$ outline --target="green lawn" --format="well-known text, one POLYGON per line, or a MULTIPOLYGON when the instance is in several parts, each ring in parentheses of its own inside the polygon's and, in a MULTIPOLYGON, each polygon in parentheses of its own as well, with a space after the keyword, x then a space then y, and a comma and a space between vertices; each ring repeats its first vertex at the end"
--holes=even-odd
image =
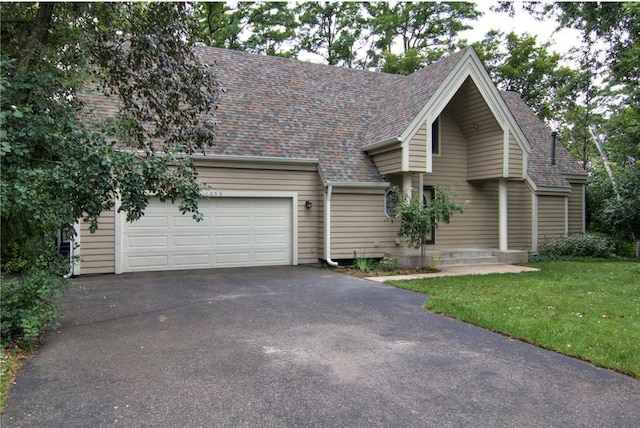
POLYGON ((389 281, 391 285, 424 293, 430 296, 425 305, 431 311, 453 317, 552 350, 589 361, 598 366, 607 367, 640 379, 640 265, 636 262, 586 261, 559 261, 529 264, 541 270, 539 272, 435 278, 405 281, 389 281))

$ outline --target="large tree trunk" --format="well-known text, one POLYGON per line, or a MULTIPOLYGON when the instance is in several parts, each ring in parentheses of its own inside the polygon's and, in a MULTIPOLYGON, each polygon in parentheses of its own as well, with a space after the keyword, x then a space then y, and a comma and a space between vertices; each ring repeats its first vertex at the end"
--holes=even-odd
POLYGON ((25 47, 24 52, 17 65, 17 70, 24 72, 28 70, 31 63, 31 60, 41 44, 46 43, 49 29, 51 22, 55 3, 43 2, 38 3, 38 10, 35 18, 33 22, 29 41, 25 47))

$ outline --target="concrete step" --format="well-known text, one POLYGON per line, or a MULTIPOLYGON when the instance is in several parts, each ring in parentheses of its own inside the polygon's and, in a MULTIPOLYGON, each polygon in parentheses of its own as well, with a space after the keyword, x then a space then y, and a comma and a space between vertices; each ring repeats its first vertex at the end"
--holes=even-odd
MULTIPOLYGON (((429 265, 436 264, 444 267, 486 265, 498 264, 502 262, 492 249, 455 249, 453 250, 430 250, 425 253, 425 265, 429 265), (438 261, 434 261, 437 257, 438 261)), ((416 253, 399 255, 395 254, 388 254, 387 257, 396 257, 398 260, 398 266, 408 268, 416 267, 421 265, 420 255, 418 251, 416 253)))
MULTIPOLYGON (((501 263, 498 257, 490 256, 485 257, 463 257, 445 258, 441 258, 439 265, 442 266, 465 266, 478 265, 497 264, 501 263)), ((418 259, 419 262, 419 256, 418 259)))

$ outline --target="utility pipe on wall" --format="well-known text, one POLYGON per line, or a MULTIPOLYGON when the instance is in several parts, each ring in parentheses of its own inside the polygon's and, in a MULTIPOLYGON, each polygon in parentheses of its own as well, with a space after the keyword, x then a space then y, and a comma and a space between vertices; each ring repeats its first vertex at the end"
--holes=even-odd
POLYGON ((331 259, 331 207, 332 189, 332 185, 328 185, 325 195, 324 220, 324 244, 325 260, 328 265, 333 266, 338 266, 338 263, 332 260, 331 259))

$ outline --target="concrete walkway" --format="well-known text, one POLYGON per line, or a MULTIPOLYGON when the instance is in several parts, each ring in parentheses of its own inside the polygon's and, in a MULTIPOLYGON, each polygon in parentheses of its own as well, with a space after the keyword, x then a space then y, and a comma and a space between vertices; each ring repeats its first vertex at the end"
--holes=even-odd
POLYGON ((390 276, 370 277, 366 279, 378 282, 385 282, 391 280, 405 280, 425 278, 432 278, 448 276, 471 275, 501 274, 506 273, 517 273, 538 271, 538 269, 529 267, 505 264, 497 264, 493 265, 482 265, 460 266, 447 266, 441 267, 439 271, 434 273, 415 274, 390 276))

